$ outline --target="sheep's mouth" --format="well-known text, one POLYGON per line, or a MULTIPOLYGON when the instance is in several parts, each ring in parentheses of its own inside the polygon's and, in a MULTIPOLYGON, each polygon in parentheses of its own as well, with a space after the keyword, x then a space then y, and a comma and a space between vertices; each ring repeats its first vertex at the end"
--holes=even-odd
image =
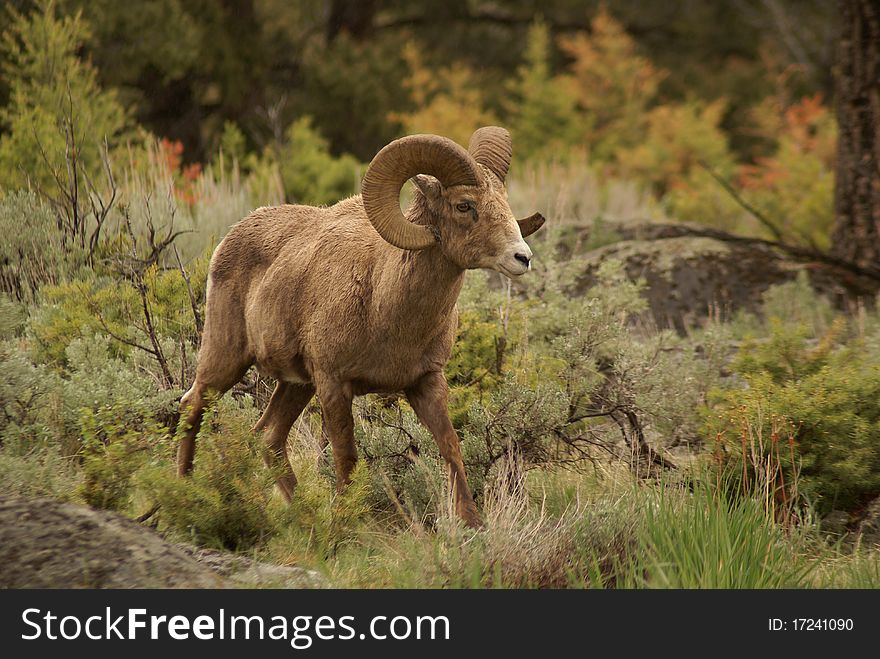
POLYGON ((523 269, 517 269, 516 271, 504 265, 498 264, 494 269, 504 275, 510 278, 517 278, 529 272, 530 267, 526 267, 523 269))

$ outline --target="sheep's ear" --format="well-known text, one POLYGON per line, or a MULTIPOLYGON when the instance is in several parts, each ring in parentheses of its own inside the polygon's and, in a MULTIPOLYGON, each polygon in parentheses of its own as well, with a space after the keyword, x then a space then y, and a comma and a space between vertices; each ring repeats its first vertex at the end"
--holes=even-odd
POLYGON ((411 178, 411 180, 418 188, 426 198, 434 200, 440 197, 442 189, 442 186, 437 178, 427 175, 420 174, 411 178))
POLYGON ((522 237, 526 237, 534 233, 544 225, 545 219, 540 213, 536 213, 531 216, 517 221, 519 225, 522 237))

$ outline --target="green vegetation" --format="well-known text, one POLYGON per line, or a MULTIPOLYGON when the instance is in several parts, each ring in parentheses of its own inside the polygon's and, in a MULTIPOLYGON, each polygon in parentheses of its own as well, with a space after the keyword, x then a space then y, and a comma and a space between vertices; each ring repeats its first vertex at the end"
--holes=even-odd
POLYGON ((855 510, 880 494, 880 451, 876 439, 880 425, 880 356, 875 319, 859 328, 857 320, 837 317, 829 325, 822 315, 822 305, 815 302, 804 279, 780 287, 769 300, 765 337, 746 339, 732 365, 747 385, 745 392, 740 386, 715 392, 713 414, 720 414, 710 426, 730 444, 730 453, 755 465, 776 464, 782 480, 798 481, 800 494, 810 500, 820 512, 826 513, 833 509, 855 510), (748 445, 745 457, 740 446, 748 445), (784 299, 788 308, 778 308, 784 299))
MULTIPOLYGON (((149 519, 167 538, 318 569, 342 587, 879 587, 880 556, 858 533, 859 516, 880 493, 880 316, 868 305, 843 313, 815 293, 805 278, 768 289, 760 314, 713 320, 675 334, 655 327, 644 296, 647 285, 610 258, 601 264, 588 295, 579 296, 590 250, 617 243, 632 220, 685 220, 823 250, 830 244, 835 124, 814 71, 793 73, 766 33, 713 5, 671 24, 710 53, 704 58, 659 47, 624 3, 608 2, 585 13, 580 3, 550 2, 545 16, 520 22, 515 50, 490 20, 472 22, 465 46, 426 26, 398 34, 391 8, 374 34, 323 34, 310 3, 256 2, 253 14, 232 19, 216 3, 161 1, 121 10, 115 2, 35 2, 5 21, 0 89, 0 493, 70 500, 149 519), (231 225, 257 206, 284 202, 326 204, 356 192, 367 160, 389 140, 404 132, 437 132, 465 143, 474 128, 494 121, 511 127, 516 148, 509 186, 511 206, 521 216, 540 209, 552 222, 535 239, 535 271, 515 284, 496 274, 469 272, 460 300, 459 336, 447 368, 452 419, 460 435, 467 474, 487 525, 479 531, 466 530, 450 511, 445 469, 433 441, 401 397, 368 395, 355 403, 359 463, 351 487, 337 495, 329 451, 320 440, 320 411, 313 402, 291 432, 290 451, 300 485, 289 507, 275 490, 253 427, 273 384, 253 373, 219 401, 202 426, 194 474, 186 481, 173 478, 177 401, 192 381, 200 337, 209 255, 231 225), (743 58, 721 63, 711 44, 730 48, 735 37, 743 58), (770 219, 770 227, 744 210, 716 178, 770 219), (822 519, 833 513, 846 517, 846 528, 829 531, 822 519), (201 117, 178 123, 164 102, 201 117)), ((803 25, 825 13, 810 3, 803 25)))

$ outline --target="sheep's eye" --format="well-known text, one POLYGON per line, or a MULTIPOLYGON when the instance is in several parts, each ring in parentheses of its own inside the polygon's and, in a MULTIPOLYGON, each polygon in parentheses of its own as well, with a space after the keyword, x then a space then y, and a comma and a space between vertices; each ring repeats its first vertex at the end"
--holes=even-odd
POLYGON ((469 212, 471 208, 471 204, 468 202, 464 202, 456 204, 456 210, 463 213, 469 212))

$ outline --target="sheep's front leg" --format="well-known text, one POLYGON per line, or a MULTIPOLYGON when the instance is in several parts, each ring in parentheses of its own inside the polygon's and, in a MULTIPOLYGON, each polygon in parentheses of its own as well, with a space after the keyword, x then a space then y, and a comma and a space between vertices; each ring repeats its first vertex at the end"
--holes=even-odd
POLYGON ((421 422, 429 429, 438 445, 441 455, 447 463, 449 471, 450 485, 452 489, 457 513, 469 526, 478 527, 482 524, 467 482, 460 447, 460 441, 448 415, 448 386, 443 372, 432 372, 422 377, 412 388, 406 390, 407 399, 421 422))
POLYGON ((353 433, 352 400, 353 396, 351 383, 339 382, 328 378, 316 377, 315 384, 323 415, 324 432, 332 447, 335 463, 337 490, 340 491, 351 482, 351 475, 357 460, 357 456, 353 433))

